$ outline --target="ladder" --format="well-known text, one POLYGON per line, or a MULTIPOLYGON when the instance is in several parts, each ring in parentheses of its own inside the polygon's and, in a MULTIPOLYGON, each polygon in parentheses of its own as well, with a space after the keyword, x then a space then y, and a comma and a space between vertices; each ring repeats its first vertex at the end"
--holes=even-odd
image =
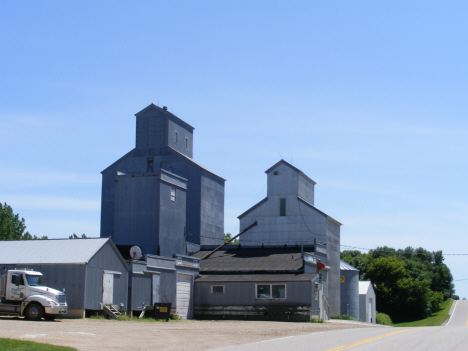
POLYGON ((104 312, 111 318, 113 319, 117 319, 120 314, 120 313, 114 306, 110 305, 104 305, 103 308, 104 312))

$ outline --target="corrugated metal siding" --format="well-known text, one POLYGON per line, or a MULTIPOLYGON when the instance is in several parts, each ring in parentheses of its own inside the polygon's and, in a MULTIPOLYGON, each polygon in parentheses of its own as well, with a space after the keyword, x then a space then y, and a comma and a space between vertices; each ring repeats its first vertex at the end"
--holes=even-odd
POLYGON ((155 176, 135 176, 135 177, 127 176, 117 176, 115 184, 115 225, 113 237, 114 242, 118 245, 135 245, 139 246, 144 254, 156 254, 158 249, 159 239, 159 215, 160 183, 159 178, 155 176))
POLYGON ((37 240, 0 241, 0 264, 48 264, 87 263, 93 256, 109 239, 107 238, 98 238, 94 239, 61 239, 37 240))
POLYGON ((328 284, 328 301, 330 305, 330 316, 340 315, 341 310, 340 295, 340 271, 339 267, 340 257, 340 227, 331 220, 327 219, 327 248, 328 264, 331 268, 327 274, 328 284))
POLYGON ((185 254, 185 237, 184 235, 186 219, 186 189, 176 188, 176 201, 171 201, 171 185, 160 181, 159 218, 159 237, 160 255, 172 257, 175 254, 185 254))
POLYGON ((344 276, 344 283, 340 283, 341 289, 341 315, 348 315, 357 320, 359 320, 359 310, 360 306, 359 301, 359 271, 355 270, 342 270, 340 275, 344 276))
MULTIPOLYGON (((103 172, 101 218, 101 237, 115 237, 113 232, 119 228, 115 222, 115 180, 117 171, 132 174, 154 173, 147 170, 147 157, 153 157, 154 172, 161 167, 187 179, 190 185, 187 192, 186 218, 187 236, 186 241, 197 244, 222 244, 224 232, 224 180, 191 159, 193 152, 193 134, 189 125, 175 116, 156 107, 150 106, 137 115, 136 148, 107 168, 103 172), (175 143, 175 131, 179 133, 179 141, 175 143), (185 148, 185 138, 188 138, 188 148, 185 148)), ((125 244, 120 242, 116 239, 116 244, 125 244)), ((153 248, 151 253, 157 253, 153 248)))
POLYGON ((102 299, 103 277, 104 270, 121 272, 121 275, 114 275, 113 302, 114 305, 118 305, 123 304, 123 309, 127 309, 128 293, 128 268, 122 260, 109 242, 90 260, 90 261, 86 268, 86 291, 85 308, 92 310, 99 310, 102 299))
POLYGON ((147 274, 132 274, 131 301, 131 310, 142 310, 143 304, 150 305, 151 301, 152 286, 151 275, 147 274))
POLYGON ((287 282, 286 300, 278 300, 256 299, 256 282, 246 283, 202 283, 195 281, 195 288, 194 301, 195 306, 253 306, 276 305, 298 305, 311 306, 312 303, 311 298, 313 295, 312 282, 287 282), (221 295, 213 295, 211 292, 211 285, 225 285, 225 293, 221 295))

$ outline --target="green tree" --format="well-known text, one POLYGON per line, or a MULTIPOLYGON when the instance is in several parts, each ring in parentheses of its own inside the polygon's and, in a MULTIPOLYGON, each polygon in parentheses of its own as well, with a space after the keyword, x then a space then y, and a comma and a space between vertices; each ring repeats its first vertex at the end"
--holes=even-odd
POLYGON ((421 248, 408 247, 403 250, 397 250, 385 246, 371 250, 366 254, 356 250, 344 251, 340 254, 342 259, 360 270, 360 280, 371 280, 375 285, 375 290, 377 297, 377 309, 390 315, 394 321, 409 321, 424 318, 439 310, 442 302, 453 296, 454 292, 453 278, 448 267, 443 262, 444 258, 441 251, 431 252, 421 248))
MULTIPOLYGON (((224 236, 224 243, 226 243, 230 240, 232 239, 232 234, 230 233, 225 233, 224 236)), ((239 240, 237 239, 233 241, 228 244, 229 245, 237 245, 239 244, 239 240)))
MULTIPOLYGON (((4 203, 3 206, 0 202, 0 240, 22 240, 39 239, 37 236, 33 235, 26 231, 26 227, 24 218, 20 218, 18 214, 14 214, 12 207, 4 203)), ((48 239, 44 235, 41 239, 48 239)))

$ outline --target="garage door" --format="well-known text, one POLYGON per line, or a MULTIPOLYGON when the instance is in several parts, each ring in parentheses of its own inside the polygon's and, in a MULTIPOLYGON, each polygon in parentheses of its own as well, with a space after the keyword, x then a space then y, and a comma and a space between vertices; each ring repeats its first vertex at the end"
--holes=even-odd
POLYGON ((176 304, 177 313, 181 318, 186 319, 192 319, 193 315, 191 299, 192 295, 192 275, 187 275, 177 274, 177 300, 176 304))

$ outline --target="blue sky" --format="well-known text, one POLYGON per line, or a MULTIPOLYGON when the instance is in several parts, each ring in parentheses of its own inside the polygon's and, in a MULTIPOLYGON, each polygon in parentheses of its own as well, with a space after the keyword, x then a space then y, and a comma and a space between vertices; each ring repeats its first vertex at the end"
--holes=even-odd
MULTIPOLYGON (((67 237, 73 233, 99 237, 101 171, 135 146, 135 114, 151 103, 168 106, 169 110, 195 127, 194 159, 227 180, 225 196, 225 232, 238 233, 238 216, 266 195, 266 170, 283 157, 316 181, 316 206, 344 224, 342 228, 342 245, 369 248, 386 245, 398 248, 410 246, 453 253, 467 253, 468 175, 467 25, 468 3, 460 1, 164 1, 5 1, 0 2, 0 199, 25 218, 30 233, 51 238, 67 237)), ((455 280, 467 279, 468 256, 445 256, 455 280)), ((468 280, 456 282, 457 293, 468 298, 468 280)))

